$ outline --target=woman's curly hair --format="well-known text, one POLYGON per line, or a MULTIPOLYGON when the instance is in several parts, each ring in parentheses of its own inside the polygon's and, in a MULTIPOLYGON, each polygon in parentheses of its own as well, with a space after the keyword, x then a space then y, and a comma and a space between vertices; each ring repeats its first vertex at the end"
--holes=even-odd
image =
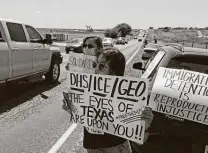
POLYGON ((117 48, 113 47, 108 47, 104 48, 102 52, 99 55, 101 54, 105 56, 107 61, 109 62, 110 72, 111 74, 115 74, 117 76, 122 76, 124 75, 126 62, 125 57, 117 48))

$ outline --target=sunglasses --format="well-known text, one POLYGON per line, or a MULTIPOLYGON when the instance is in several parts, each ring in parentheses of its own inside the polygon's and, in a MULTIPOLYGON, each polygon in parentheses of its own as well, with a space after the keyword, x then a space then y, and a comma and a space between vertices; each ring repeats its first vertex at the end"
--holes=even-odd
POLYGON ((93 62, 93 68, 96 68, 98 64, 98 68, 100 72, 101 71, 105 68, 105 64, 103 63, 93 62))
POLYGON ((88 47, 90 49, 94 48, 94 45, 92 44, 85 44, 84 43, 83 48, 87 48, 88 47))

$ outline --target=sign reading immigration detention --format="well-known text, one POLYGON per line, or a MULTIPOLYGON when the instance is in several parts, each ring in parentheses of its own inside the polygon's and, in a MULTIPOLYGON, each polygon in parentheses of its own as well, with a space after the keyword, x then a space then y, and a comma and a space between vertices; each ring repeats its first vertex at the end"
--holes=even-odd
POLYGON ((179 119, 181 118, 208 125, 208 75, 206 74, 186 70, 165 68, 161 67, 158 72, 154 83, 150 99, 150 105, 155 111, 163 113, 168 115, 175 116, 175 119, 179 119))
POLYGON ((137 142, 142 144, 144 138, 145 124, 144 120, 141 120, 141 114, 143 110, 143 107, 147 105, 148 85, 146 79, 142 79, 122 77, 106 75, 101 75, 68 71, 68 77, 69 91, 68 95, 71 102, 74 108, 72 112, 71 119, 74 122, 86 127, 96 130, 101 131, 137 142))

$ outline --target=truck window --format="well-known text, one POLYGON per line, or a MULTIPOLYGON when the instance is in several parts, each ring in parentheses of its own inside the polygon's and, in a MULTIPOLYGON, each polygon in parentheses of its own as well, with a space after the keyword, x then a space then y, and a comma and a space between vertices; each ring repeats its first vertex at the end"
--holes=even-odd
POLYGON ((31 42, 37 41, 38 40, 42 40, 42 37, 41 36, 33 27, 29 26, 26 25, 26 28, 28 32, 31 42))
POLYGON ((7 22, 7 27, 12 41, 21 42, 27 42, 27 41, 24 30, 21 24, 7 22))

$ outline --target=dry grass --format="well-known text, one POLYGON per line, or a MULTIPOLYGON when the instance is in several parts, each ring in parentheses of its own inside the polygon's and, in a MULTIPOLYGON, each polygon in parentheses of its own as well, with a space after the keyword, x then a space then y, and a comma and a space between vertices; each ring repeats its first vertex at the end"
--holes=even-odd
MULTIPOLYGON (((206 45, 208 45, 208 39, 198 38, 198 34, 196 30, 170 30, 169 32, 165 32, 161 30, 150 30, 147 36, 147 40, 150 42, 153 42, 154 35, 158 40, 159 42, 164 43, 178 43, 183 44, 183 45, 188 47, 192 47, 193 44, 193 47, 202 48, 206 48, 206 45)), ((208 30, 200 30, 204 35, 208 35, 208 30)))

